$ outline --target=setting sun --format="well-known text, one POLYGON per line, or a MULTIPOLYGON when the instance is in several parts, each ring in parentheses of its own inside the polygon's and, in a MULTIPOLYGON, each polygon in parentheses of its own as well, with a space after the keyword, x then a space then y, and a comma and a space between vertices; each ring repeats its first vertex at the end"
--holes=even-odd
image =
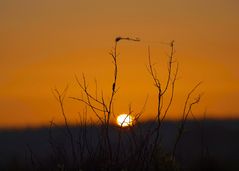
POLYGON ((128 114, 122 114, 118 116, 117 119, 117 123, 118 125, 123 127, 132 126, 133 124, 133 116, 132 116, 128 114))

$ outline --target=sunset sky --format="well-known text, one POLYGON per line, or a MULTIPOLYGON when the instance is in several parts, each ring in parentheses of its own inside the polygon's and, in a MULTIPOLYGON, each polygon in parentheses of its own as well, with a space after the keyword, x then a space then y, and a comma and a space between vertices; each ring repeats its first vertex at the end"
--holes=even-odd
MULTIPOLYGON (((84 73, 92 90, 94 90, 94 80, 97 80, 99 91, 104 91, 106 98, 112 85, 113 73, 112 60, 109 53, 114 45, 114 40, 116 36, 131 37, 137 37, 142 40, 138 42, 121 41, 119 45, 119 89, 114 106, 116 113, 126 113, 130 103, 134 112, 140 111, 148 95, 148 102, 142 119, 151 119, 156 109, 155 103, 156 91, 147 69, 147 49, 150 45, 153 62, 159 69, 163 84, 167 70, 163 69, 167 61, 167 54, 171 50, 162 42, 169 42, 175 39, 176 58, 179 63, 179 77, 177 81, 173 105, 168 115, 168 119, 176 119, 180 118, 187 93, 200 81, 204 82, 195 94, 203 92, 203 96, 199 105, 195 107, 195 116, 201 117, 206 109, 208 118, 239 118, 239 9, 239 0, 233 0, 137 0, 122 0, 118 1, 106 0, 99 1, 95 0, 0 0, 0 118, 0 127, 22 127, 48 125, 51 119, 59 123, 62 119, 59 107, 52 93, 53 88, 62 90, 69 84, 68 96, 80 96, 80 90, 76 83, 75 75, 80 76, 84 73)), ((77 122, 84 106, 75 101, 67 98, 65 103, 68 118, 73 122, 77 122)), ((95 118, 88 110, 88 117, 95 118)))

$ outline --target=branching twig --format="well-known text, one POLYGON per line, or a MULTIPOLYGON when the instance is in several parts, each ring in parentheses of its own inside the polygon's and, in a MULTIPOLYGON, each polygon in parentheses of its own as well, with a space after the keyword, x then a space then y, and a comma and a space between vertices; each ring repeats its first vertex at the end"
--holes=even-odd
POLYGON ((175 159, 176 149, 179 142, 183 134, 184 129, 185 127, 186 121, 190 112, 191 112, 192 108, 195 104, 199 103, 199 102, 201 98, 201 94, 198 95, 197 98, 196 98, 191 102, 189 102, 191 96, 195 91, 201 84, 203 82, 199 82, 188 94, 184 105, 182 119, 179 127, 178 132, 175 143, 173 148, 172 155, 173 160, 175 159))
POLYGON ((71 131, 69 127, 69 126, 65 112, 64 107, 64 102, 67 90, 68 90, 68 85, 61 94, 56 88, 54 92, 55 92, 54 95, 58 102, 59 102, 61 110, 62 115, 64 119, 64 121, 68 135, 69 135, 71 144, 73 159, 74 163, 75 163, 77 158, 76 155, 75 147, 74 142, 73 136, 71 131))

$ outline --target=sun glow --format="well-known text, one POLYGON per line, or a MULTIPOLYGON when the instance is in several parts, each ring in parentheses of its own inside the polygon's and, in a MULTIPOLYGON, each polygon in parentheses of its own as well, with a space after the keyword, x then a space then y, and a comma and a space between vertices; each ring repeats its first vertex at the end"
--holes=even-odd
POLYGON ((128 114, 120 114, 117 118, 117 124, 122 127, 132 126, 133 125, 133 121, 134 119, 132 118, 134 117, 128 114))

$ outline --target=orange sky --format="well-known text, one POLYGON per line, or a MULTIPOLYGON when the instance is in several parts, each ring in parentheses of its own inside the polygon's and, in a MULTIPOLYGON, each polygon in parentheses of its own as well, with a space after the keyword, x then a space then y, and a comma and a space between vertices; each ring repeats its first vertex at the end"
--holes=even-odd
MULTIPOLYGON (((200 0, 171 0, 167 1, 151 0, 147 1, 141 0, 123 0, 119 1, 105 0, 100 1, 94 0, 43 0, 39 1, 25 0, 1 0, 0 5, 0 94, 0 127, 10 127, 47 125, 50 120, 60 121, 61 117, 59 108, 52 94, 52 89, 56 87, 62 90, 68 83, 69 87, 68 96, 76 96, 80 94, 74 78, 75 73, 80 76, 84 71, 90 85, 94 86, 94 78, 98 81, 99 88, 107 92, 107 88, 111 90, 112 72, 112 63, 108 53, 113 46, 114 38, 119 35, 124 36, 139 37, 142 42, 122 42, 119 47, 120 54, 119 61, 119 93, 116 97, 115 108, 116 113, 123 113, 128 111, 128 106, 131 102, 134 112, 139 111, 144 103, 147 94, 149 99, 144 116, 145 120, 151 118, 155 107, 155 90, 146 68, 147 60, 147 46, 150 45, 153 58, 158 67, 164 67, 166 60, 165 54, 170 50, 160 42, 176 41, 176 57, 180 64, 179 78, 176 87, 174 106, 167 117, 171 119, 179 118, 186 94, 198 81, 204 81, 198 92, 204 92, 202 100, 195 113, 199 118, 203 112, 207 108, 207 118, 234 118, 239 116, 239 106, 237 102, 239 95, 239 0, 200 0)), ((82 106, 67 98, 66 105, 67 115, 73 121, 79 120, 77 112, 82 112, 82 106)), ((165 74, 165 70, 160 70, 160 73, 165 74)))

